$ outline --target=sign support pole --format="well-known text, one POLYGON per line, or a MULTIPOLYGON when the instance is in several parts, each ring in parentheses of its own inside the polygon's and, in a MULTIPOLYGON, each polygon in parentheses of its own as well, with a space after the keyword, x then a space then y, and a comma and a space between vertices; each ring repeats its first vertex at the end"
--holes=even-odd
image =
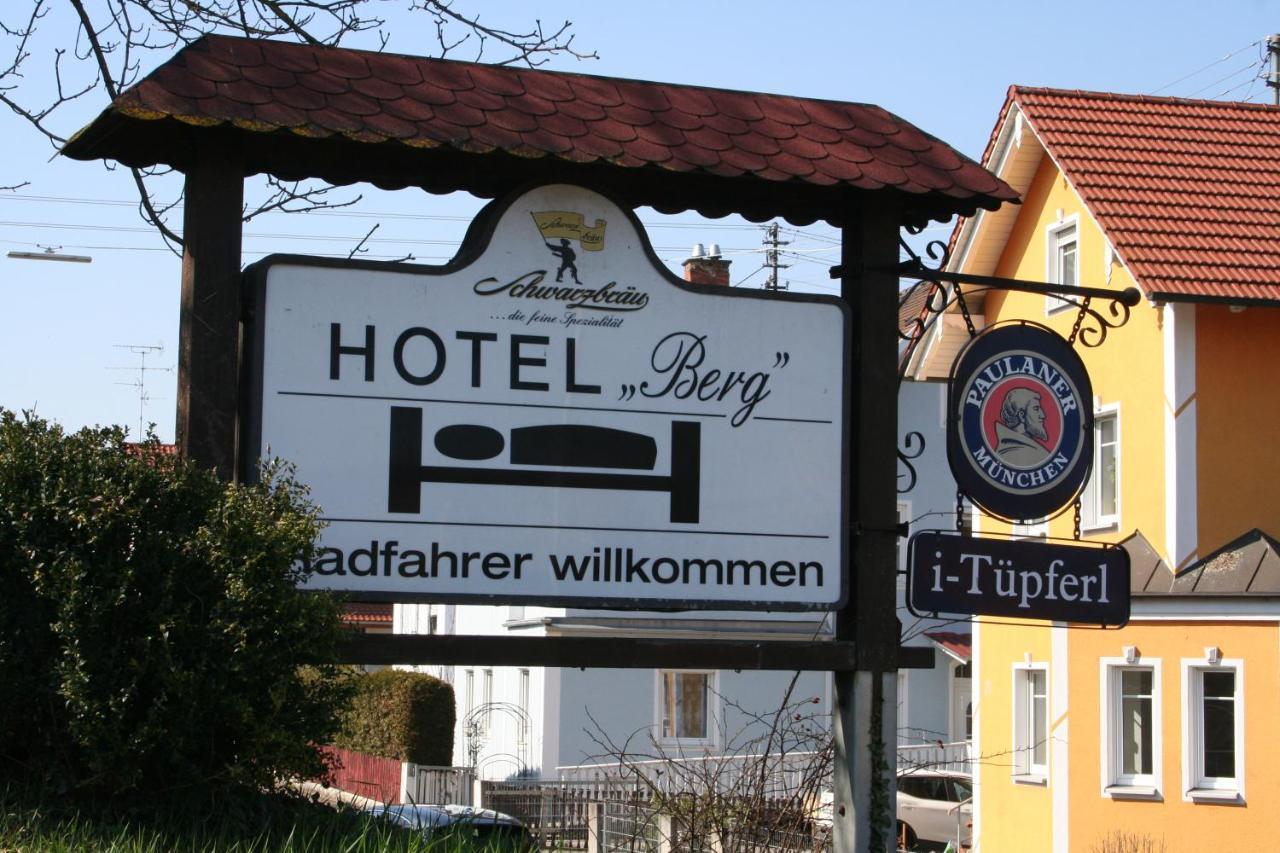
POLYGON ((898 249, 899 211, 896 205, 882 203, 849 209, 842 228, 841 295, 853 313, 851 452, 846 461, 851 492, 850 599, 835 616, 836 641, 856 641, 858 663, 854 672, 835 672, 833 841, 836 853, 894 850, 896 758, 896 670, 900 624, 896 616, 897 302, 897 278, 894 272, 898 249))
POLYGON ((243 173, 238 153, 213 143, 197 146, 185 176, 185 188, 176 435, 179 452, 206 468, 213 468, 221 479, 231 481, 236 475, 241 299, 240 273, 243 203, 243 173))

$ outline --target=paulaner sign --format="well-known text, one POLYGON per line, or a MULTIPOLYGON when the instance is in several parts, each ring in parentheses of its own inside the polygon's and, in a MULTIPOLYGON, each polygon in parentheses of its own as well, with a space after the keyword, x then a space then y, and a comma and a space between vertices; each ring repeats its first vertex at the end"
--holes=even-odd
POLYGON ((363 598, 520 601, 598 606, 664 606, 801 610, 836 607, 843 599, 845 507, 847 316, 839 300, 823 297, 777 298, 754 292, 691 286, 674 278, 657 262, 635 217, 605 198, 579 187, 543 186, 485 209, 456 261, 442 268, 273 256, 250 269, 257 295, 252 346, 256 381, 247 446, 294 463, 327 521, 319 556, 307 566, 311 587, 347 590, 363 598))
POLYGON ((1066 543, 964 536, 940 531, 921 531, 911 537, 909 548, 908 599, 912 613, 922 616, 975 614, 1065 621, 1114 627, 1126 624, 1130 611, 1130 563, 1128 553, 1120 546, 1098 543, 1066 543))
POLYGON ((975 338, 955 361, 949 386, 948 461, 958 486, 971 500, 992 515, 1012 520, 1030 520, 1050 516, 1075 498, 1088 476, 1092 462, 1092 390, 1084 365, 1069 343, 1047 328, 1026 322, 993 327, 975 338))

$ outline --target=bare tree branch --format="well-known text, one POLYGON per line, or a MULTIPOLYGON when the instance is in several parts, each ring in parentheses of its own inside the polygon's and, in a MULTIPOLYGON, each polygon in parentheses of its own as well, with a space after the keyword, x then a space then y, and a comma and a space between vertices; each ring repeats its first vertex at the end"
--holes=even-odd
MULTIPOLYGON (((480 13, 460 11, 455 0, 94 0, 28 0, 24 5, 12 0, 0 8, 0 102, 59 150, 82 120, 83 112, 68 107, 99 94, 104 105, 139 80, 141 69, 209 33, 228 32, 255 38, 286 38, 313 45, 336 45, 351 37, 366 35, 378 50, 386 48, 392 38, 379 11, 386 8, 409 14, 428 13, 436 25, 440 55, 474 42, 478 59, 490 45, 506 51, 501 62, 540 65, 557 53, 585 60, 597 55, 577 50, 569 21, 548 32, 537 19, 529 28, 511 28, 481 20, 480 13)), ((328 196, 335 187, 297 184, 268 177, 261 195, 254 197, 243 217, 247 221, 266 212, 302 212, 348 206, 360 200, 359 194, 341 201, 328 196)), ((153 226, 175 252, 182 243, 170 220, 177 203, 158 203, 156 182, 170 170, 130 169, 142 219, 153 226)))

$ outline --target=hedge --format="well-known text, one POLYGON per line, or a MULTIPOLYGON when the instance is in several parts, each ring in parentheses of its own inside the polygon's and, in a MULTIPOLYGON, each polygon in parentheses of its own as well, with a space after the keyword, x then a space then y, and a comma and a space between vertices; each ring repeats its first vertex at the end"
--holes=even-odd
POLYGON ((334 742, 336 746, 411 763, 435 766, 452 766, 454 729, 456 717, 454 692, 451 685, 434 677, 418 673, 388 669, 362 675, 356 680, 355 695, 345 716, 343 731, 334 742))
POLYGON ((297 585, 306 579, 297 558, 313 553, 319 522, 302 489, 283 470, 266 471, 259 485, 230 485, 187 461, 165 454, 156 442, 129 446, 122 428, 87 429, 71 434, 37 417, 0 412, 0 779, 95 801, 123 801, 154 806, 229 789, 268 787, 279 777, 312 776, 324 769, 314 744, 331 740, 348 697, 335 660, 341 629, 340 604, 329 596, 302 592, 297 585))

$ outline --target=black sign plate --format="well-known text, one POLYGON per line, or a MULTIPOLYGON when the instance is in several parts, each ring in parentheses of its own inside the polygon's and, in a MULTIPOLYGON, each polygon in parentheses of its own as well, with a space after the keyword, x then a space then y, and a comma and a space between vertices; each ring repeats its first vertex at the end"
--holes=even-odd
POLYGON ((1117 627, 1128 622, 1130 607, 1130 565, 1128 552, 1114 544, 995 538, 977 538, 944 531, 920 531, 911 537, 909 548, 908 596, 909 608, 917 616, 956 615, 985 615, 1061 621, 1117 627))

